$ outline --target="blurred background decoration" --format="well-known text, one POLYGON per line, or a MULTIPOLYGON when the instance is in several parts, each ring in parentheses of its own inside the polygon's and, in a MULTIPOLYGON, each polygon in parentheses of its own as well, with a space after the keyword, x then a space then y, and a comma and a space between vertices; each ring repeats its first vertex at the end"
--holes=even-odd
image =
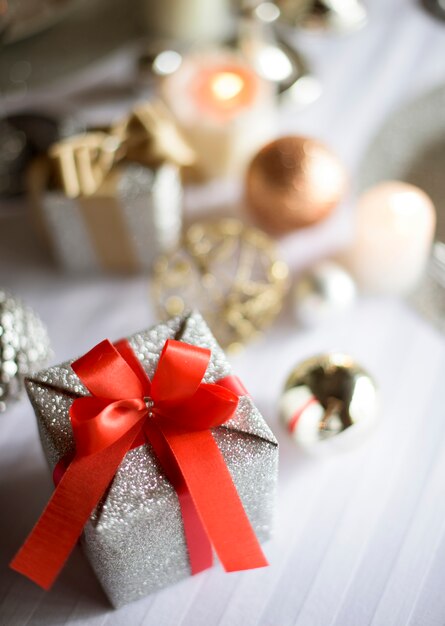
POLYGON ((291 304, 296 322, 302 327, 310 328, 329 322, 334 318, 343 314, 354 305, 357 297, 357 290, 355 282, 351 275, 338 263, 332 260, 325 259, 315 263, 295 280, 291 295, 291 304))
MULTIPOLYGON (((310 15, 329 15, 340 11, 336 6, 320 11, 317 2, 312 8, 306 0, 295 0, 286 4, 286 12, 282 14, 279 3, 220 0, 209 2, 202 0, 140 0, 129 3, 122 0, 2 0, 0 22, 2 51, 0 79, 0 89, 16 96, 31 89, 81 73, 88 74, 92 67, 125 46, 133 46, 136 56, 141 55, 145 75, 167 73, 180 62, 182 55, 198 45, 229 45, 240 51, 260 76, 277 84, 280 93, 289 92, 295 102, 304 105, 316 99, 321 94, 321 83, 312 75, 307 61, 290 40, 288 31, 295 26, 304 27, 310 15), (101 36, 97 37, 96 26, 101 23, 101 36), (70 53, 53 55, 55 49, 70 53)), ((355 2, 340 0, 337 5, 345 4, 347 14, 354 11, 355 2)))
POLYGON ((232 218, 214 221, 199 221, 190 226, 185 233, 182 245, 173 255, 159 258, 154 265, 153 292, 162 318, 167 319, 197 307, 210 326, 220 344, 231 352, 237 351, 246 343, 257 337, 270 326, 281 310, 288 285, 288 269, 285 263, 278 257, 274 243, 266 234, 254 228, 247 227, 240 221, 232 218))
POLYGON ((443 148, 438 128, 445 129, 443 88, 404 108, 388 121, 371 144, 355 179, 330 147, 314 137, 291 134, 280 137, 280 109, 291 106, 294 113, 316 101, 324 87, 297 45, 302 32, 316 32, 318 37, 351 35, 366 26, 370 15, 361 0, 279 0, 275 1, 185 0, 92 1, 4 0, 1 6, 2 47, 0 80, 5 114, 0 124, 0 192, 5 198, 29 193, 36 230, 62 268, 76 272, 149 272, 154 264, 154 301, 162 316, 176 314, 198 303, 224 346, 239 346, 266 328, 281 311, 290 282, 289 306, 299 327, 314 326, 348 310, 356 302, 357 292, 413 296, 419 310, 434 309, 436 318, 439 298, 431 298, 432 283, 441 294, 443 259, 443 148), (349 244, 337 251, 337 258, 318 262, 289 278, 270 238, 249 226, 250 220, 277 238, 325 221, 347 197, 351 188, 355 207, 349 244), (199 220, 182 235, 184 191, 210 188, 216 181, 237 182, 242 212, 234 202, 223 211, 225 218, 235 215, 248 223, 228 220, 199 220), (82 85, 79 103, 45 112, 19 109, 32 93, 59 84, 82 85), (111 68, 114 59, 121 64, 119 74, 97 87, 91 79, 102 65, 111 68), (437 244, 431 249, 436 219, 434 203, 439 210, 437 244), (95 107, 98 112, 93 124, 85 120, 95 107))
POLYGON ((44 366, 51 356, 51 352, 48 335, 45 327, 38 316, 28 307, 6 290, 0 288, 0 413, 4 412, 14 402, 20 399, 24 391, 24 377, 33 371, 44 366))
POLYGON ((445 20, 445 4, 443 0, 422 0, 422 4, 426 9, 428 11, 435 17, 441 20, 445 20))
MULTIPOLYGON (((445 168, 445 88, 441 86, 405 104, 388 117, 367 149, 360 165, 356 187, 360 192, 384 180, 399 180, 418 188, 421 194, 428 194, 430 201, 426 200, 424 211, 431 214, 431 209, 426 205, 435 206, 434 218, 437 222, 435 229, 429 231, 424 242, 423 251, 417 252, 418 258, 417 271, 426 270, 417 285, 411 283, 411 292, 410 300, 418 310, 438 328, 445 330, 445 276, 443 248, 445 240, 445 179, 443 175, 445 168), (432 247, 429 261, 427 258, 432 237, 436 238, 436 242, 432 247)), ((416 227, 413 242, 406 244, 406 256, 412 259, 416 254, 416 244, 419 240, 416 227)))
POLYGON ((248 161, 258 148, 273 136, 276 128, 275 91, 273 85, 259 76, 243 57, 221 48, 216 50, 202 50, 198 53, 188 55, 177 70, 163 80, 160 87, 164 100, 176 119, 178 126, 188 140, 196 155, 195 167, 197 175, 205 178, 238 176, 245 168, 248 161))
POLYGON ((365 7, 361 0, 277 0, 277 4, 281 11, 281 19, 284 23, 302 28, 316 29, 343 33, 350 32, 360 29, 366 24, 367 18, 367 12, 365 7))
MULTIPOLYGON (((292 304, 297 318, 303 319, 317 298, 326 312, 352 300, 352 288, 334 303, 331 286, 349 269, 361 291, 410 295, 423 277, 436 277, 442 267, 442 258, 429 260, 435 222, 434 203, 439 210, 438 241, 445 241, 443 233, 442 144, 436 129, 444 127, 443 88, 407 107, 388 121, 371 145, 356 178, 349 186, 350 176, 338 155, 314 137, 294 135, 278 138, 281 106, 310 106, 322 93, 323 85, 298 47, 299 34, 309 31, 325 36, 349 36, 367 25, 369 14, 362 0, 214 0, 140 0, 136 2, 68 0, 3 0, 1 7, 2 50, 0 80, 5 114, 0 123, 0 192, 3 197, 22 195, 29 186, 37 228, 63 267, 76 270, 149 271, 156 256, 179 247, 184 187, 211 184, 214 179, 245 181, 242 200, 248 212, 243 215, 277 237, 325 220, 345 199, 350 185, 356 204, 352 241, 336 261, 348 265, 327 271, 308 267, 293 289, 292 304), (83 85, 81 96, 98 106, 97 124, 84 121, 90 107, 77 105, 43 114, 38 110, 18 110, 29 94, 60 83, 75 85, 83 85), (119 81, 96 87, 89 77, 101 63, 109 64, 114 57, 122 63, 119 81), (130 113, 136 101, 145 115, 130 113), (110 203, 117 210, 108 212, 103 208, 110 203), (115 104, 121 116, 112 114, 115 104), (153 99, 164 104, 145 104, 153 99), (378 181, 393 181, 376 187, 378 181)), ((440 9, 440 2, 430 2, 427 6, 440 9)))
POLYGON ((43 241, 49 245, 55 258, 65 270, 82 273, 100 271, 131 273, 150 270, 153 260, 157 254, 173 249, 178 244, 182 223, 182 188, 180 167, 191 166, 195 161, 195 153, 182 136, 164 106, 159 101, 136 106, 127 116, 109 128, 100 131, 94 130, 70 136, 52 144, 47 154, 33 160, 28 171, 29 195, 37 229, 43 241))
POLYGON ((364 440, 365 436, 375 424, 378 414, 378 396, 375 382, 368 372, 355 362, 351 356, 339 352, 312 357, 297 365, 288 376, 280 401, 281 419, 293 440, 304 450, 314 450, 318 453, 342 448, 346 449, 364 440))
POLYGON ((79 5, 81 0, 3 0, 1 4, 0 13, 0 28, 1 40, 3 45, 14 43, 22 40, 44 31, 62 20, 69 15, 71 10, 77 5, 79 5))
POLYGON ((51 144, 59 138, 59 131, 57 121, 42 115, 17 114, 3 118, 0 122, 0 134, 1 138, 0 151, 0 196, 9 197, 25 193, 26 189, 25 172, 31 161, 35 157, 46 153, 51 144))
POLYGON ((425 271, 436 227, 436 213, 432 201, 424 191, 413 185, 398 181, 386 181, 368 189, 357 199, 354 239, 350 249, 345 253, 345 260, 355 275, 362 290, 368 293, 406 295, 417 285, 425 271))
POLYGON ((348 186, 346 170, 336 155, 326 146, 311 137, 287 136, 275 140, 262 148, 255 156, 247 168, 245 190, 247 208, 257 221, 269 232, 280 235, 317 223, 327 218, 344 197, 348 186))
MULTIPOLYGON (((290 305, 302 327, 351 306, 357 291, 411 295, 424 278, 428 286, 417 289, 414 299, 419 310, 436 309, 441 298, 431 298, 432 283, 440 294, 443 284, 435 279, 443 268, 439 244, 429 259, 436 218, 434 207, 439 208, 438 241, 443 241, 443 147, 436 129, 445 127, 442 88, 393 116, 371 144, 354 181, 338 155, 316 137, 295 135, 279 137, 281 107, 291 106, 295 113, 321 96, 324 85, 298 47, 299 35, 308 31, 324 36, 347 37, 366 26, 369 12, 361 0, 234 0, 95 1, 3 0, 1 7, 2 50, 0 80, 5 115, 0 122, 0 192, 3 197, 20 196, 29 188, 37 231, 62 268, 78 272, 101 271, 128 272, 149 271, 160 253, 196 256, 190 245, 191 229, 180 244, 184 188, 205 186, 219 179, 244 184, 241 201, 247 210, 241 215, 277 237, 323 221, 345 200, 350 186, 357 209, 351 223, 352 239, 336 260, 309 267, 294 280, 290 305), (80 102, 90 99, 99 112, 93 124, 86 122, 91 107, 74 104, 42 114, 39 110, 17 111, 30 94, 60 83, 74 86, 81 84, 80 102), (113 58, 121 64, 118 81, 112 77, 100 87, 93 84, 97 66, 111 67, 113 58), (380 181, 394 181, 376 187, 380 181)), ((254 335, 278 309, 272 315, 241 314, 238 330, 222 341, 227 346, 254 335)), ((157 272, 159 308, 171 313, 171 301, 188 306, 195 296, 162 292, 173 287, 164 274, 157 272)), ((250 230, 240 231, 239 241, 223 228, 217 237, 228 237, 235 247, 250 241, 250 230)), ((171 273, 176 285, 178 262, 165 261, 156 265, 171 273)), ((202 290, 203 278, 194 269, 194 285, 184 290, 202 290)), ((229 306, 214 294, 219 308, 229 306)), ((204 236, 217 236, 216 226, 204 236)), ((239 212, 232 204, 228 214, 239 212)), ((206 268, 204 283, 212 273, 206 268)))

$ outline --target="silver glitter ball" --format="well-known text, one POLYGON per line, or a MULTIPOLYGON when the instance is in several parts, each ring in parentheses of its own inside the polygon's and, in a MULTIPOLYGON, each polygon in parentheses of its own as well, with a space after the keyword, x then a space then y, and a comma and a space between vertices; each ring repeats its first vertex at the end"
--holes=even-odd
POLYGON ((281 418, 288 432, 295 442, 305 449, 318 448, 328 449, 337 448, 347 448, 361 440, 364 434, 368 432, 375 423, 377 415, 377 388, 370 374, 366 371, 349 356, 341 353, 332 353, 313 357, 303 362, 292 371, 286 382, 280 403, 281 418))
POLYGON ((9 404, 19 398, 24 388, 23 383, 24 377, 32 371, 41 367, 50 356, 50 352, 48 336, 45 328, 40 320, 33 311, 7 292, 0 288, 0 412, 5 411, 9 404))
POLYGON ((357 292, 354 280, 347 271, 334 261, 325 260, 317 263, 297 279, 292 291, 292 306, 295 317, 298 323, 306 327, 319 325, 334 317, 350 308, 355 301, 357 292))

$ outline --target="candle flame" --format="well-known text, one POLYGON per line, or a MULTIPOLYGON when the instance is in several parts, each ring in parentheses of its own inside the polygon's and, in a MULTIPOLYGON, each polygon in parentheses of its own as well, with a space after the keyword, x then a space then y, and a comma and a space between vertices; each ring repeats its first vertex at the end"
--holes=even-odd
POLYGON ((239 95, 243 89, 244 85, 244 81, 241 76, 233 72, 221 72, 212 79, 211 89, 215 97, 219 100, 229 101, 239 95))
POLYGON ((219 121, 226 121, 237 116, 244 110, 252 105, 257 97, 259 86, 258 78, 253 69, 238 62, 220 62, 216 64, 198 64, 189 86, 194 102, 200 111, 219 121))

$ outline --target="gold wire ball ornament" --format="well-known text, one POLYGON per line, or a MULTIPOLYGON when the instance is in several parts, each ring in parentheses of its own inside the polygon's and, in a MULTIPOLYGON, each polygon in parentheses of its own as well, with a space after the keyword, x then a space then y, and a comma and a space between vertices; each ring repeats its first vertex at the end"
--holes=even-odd
POLYGON ((274 242, 260 230, 245 226, 241 221, 234 219, 224 219, 216 221, 200 221, 189 227, 183 238, 182 246, 172 254, 160 257, 154 265, 153 286, 155 299, 161 318, 168 318, 197 307, 203 315, 220 344, 226 349, 234 351, 257 336, 271 324, 281 309, 288 285, 288 267, 277 256, 274 242))
POLYGON ((347 187, 347 173, 339 158, 322 143, 314 139, 298 136, 287 136, 278 139, 264 146, 251 161, 246 174, 245 191, 248 209, 262 227, 268 232, 278 235, 318 222, 328 216, 343 197, 347 187))

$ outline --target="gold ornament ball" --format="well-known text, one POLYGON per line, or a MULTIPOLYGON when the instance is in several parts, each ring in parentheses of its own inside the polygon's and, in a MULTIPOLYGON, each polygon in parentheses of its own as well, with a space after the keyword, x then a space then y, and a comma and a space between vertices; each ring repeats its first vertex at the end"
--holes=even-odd
POLYGON ((321 142, 314 139, 298 136, 287 136, 278 139, 264 146, 251 161, 247 171, 245 188, 247 206, 260 225, 270 233, 278 235, 319 222, 330 214, 345 194, 347 186, 347 174, 345 168, 335 154, 321 142))
POLYGON ((348 355, 340 353, 330 353, 310 358, 299 364, 290 374, 286 382, 280 401, 280 414, 287 431, 298 446, 307 450, 314 449, 325 450, 346 449, 361 441, 376 423, 378 408, 378 401, 376 384, 370 374, 348 355))

